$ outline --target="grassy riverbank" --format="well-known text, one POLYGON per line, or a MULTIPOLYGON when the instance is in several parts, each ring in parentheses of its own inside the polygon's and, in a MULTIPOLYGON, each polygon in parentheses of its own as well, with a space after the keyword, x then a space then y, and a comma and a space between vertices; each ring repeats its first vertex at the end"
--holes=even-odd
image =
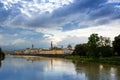
MULTIPOLYGON (((18 55, 27 56, 38 56, 47 57, 58 58, 62 58, 74 60, 78 60, 82 62, 91 62, 100 63, 104 63, 111 64, 120 65, 120 57, 109 57, 101 58, 103 57, 99 58, 94 58, 88 57, 90 58, 86 57, 76 56, 70 55, 56 54, 20 54, 18 55)), ((15 54, 14 53, 14 55, 15 55, 15 54)), ((16 53, 16 55, 17 55, 17 54, 16 53)))
POLYGON ((111 64, 120 65, 120 57, 112 57, 100 58, 96 58, 98 59, 94 58, 82 57, 78 56, 74 56, 70 55, 72 56, 65 56, 66 59, 78 60, 82 62, 89 62, 102 63, 111 64))

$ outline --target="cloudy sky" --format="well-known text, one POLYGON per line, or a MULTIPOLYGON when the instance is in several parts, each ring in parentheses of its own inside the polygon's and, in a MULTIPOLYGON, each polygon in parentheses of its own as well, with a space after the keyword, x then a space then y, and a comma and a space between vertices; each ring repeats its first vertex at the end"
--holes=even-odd
POLYGON ((120 0, 0 0, 0 45, 3 49, 8 50, 30 48, 33 43, 36 48, 49 48, 50 46, 50 42, 53 41, 54 45, 58 46, 59 48, 62 44, 65 48, 67 46, 66 45, 70 44, 74 47, 75 44, 80 43, 85 43, 88 41, 88 37, 93 33, 97 33, 100 35, 108 37, 113 41, 114 37, 120 34, 120 0))

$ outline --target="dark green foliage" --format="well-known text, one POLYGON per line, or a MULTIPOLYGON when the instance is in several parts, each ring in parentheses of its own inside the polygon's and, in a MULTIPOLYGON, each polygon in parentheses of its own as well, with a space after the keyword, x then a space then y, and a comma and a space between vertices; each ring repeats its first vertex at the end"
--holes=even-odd
POLYGON ((113 50, 111 46, 110 48, 110 42, 111 42, 109 37, 105 37, 101 36, 99 38, 98 34, 94 34, 90 35, 88 43, 88 48, 89 48, 88 52, 88 56, 95 57, 93 58, 98 58, 99 56, 104 57, 109 57, 113 55, 113 50))
POLYGON ((111 47, 111 42, 109 37, 105 37, 101 36, 99 38, 98 34, 93 34, 87 39, 89 39, 87 44, 78 44, 76 45, 74 50, 73 52, 73 56, 67 56, 66 58, 75 60, 79 60, 83 62, 85 61, 88 62, 96 62, 100 63, 115 64, 120 65, 120 58, 118 57, 114 57, 113 50, 114 48, 114 51, 118 53, 119 57, 120 55, 120 35, 114 38, 116 39, 113 41, 113 47, 111 47), (77 56, 78 55, 80 56, 77 56))
POLYGON ((111 46, 110 48, 110 44, 111 42, 109 37, 105 37, 101 36, 98 38, 100 39, 98 45, 99 43, 99 55, 103 57, 109 57, 113 55, 113 50, 111 46))
MULTIPOLYGON (((90 57, 94 58, 105 57, 109 57, 113 56, 113 47, 110 46, 111 44, 110 38, 109 37, 105 37, 101 36, 99 38, 98 34, 93 33, 93 35, 92 33, 88 39, 88 43, 86 44, 78 44, 75 46, 75 50, 73 51, 73 55, 76 55, 90 57)), ((120 34, 118 38, 117 36, 115 39, 116 41, 113 42, 114 46, 115 49, 117 53, 119 53, 120 56, 120 34)))
POLYGON ((86 56, 87 51, 86 46, 86 44, 77 44, 75 47, 74 52, 73 50, 73 55, 86 56))
POLYGON ((95 57, 93 58, 98 58, 99 56, 98 48, 99 44, 98 46, 99 39, 98 34, 91 34, 89 38, 87 39, 89 39, 87 44, 88 46, 88 56, 95 57))
POLYGON ((111 42, 109 37, 105 37, 101 36, 99 38, 98 34, 94 34, 96 33, 92 34, 91 34, 89 38, 87 39, 89 39, 87 44, 78 44, 75 46, 75 50, 73 51, 73 55, 85 56, 89 57, 98 58, 101 56, 102 57, 109 57, 113 55, 113 50, 111 46, 110 48, 110 42, 111 42))
POLYGON ((101 46, 103 47, 99 47, 99 55, 103 57, 109 57, 113 56, 113 51, 112 47, 108 46, 101 46))
POLYGON ((4 60, 5 56, 5 55, 2 51, 0 47, 0 68, 1 66, 1 61, 4 60))
POLYGON ((0 47, 0 61, 3 60, 4 60, 5 56, 5 55, 2 51, 0 47))
POLYGON ((120 35, 119 35, 115 37, 113 43, 113 47, 115 52, 117 52, 117 55, 120 56, 120 35))

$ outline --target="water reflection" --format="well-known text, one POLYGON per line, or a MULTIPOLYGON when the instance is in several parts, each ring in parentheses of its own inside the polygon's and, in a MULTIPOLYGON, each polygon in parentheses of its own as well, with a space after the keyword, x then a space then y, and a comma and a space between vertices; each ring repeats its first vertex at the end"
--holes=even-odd
POLYGON ((76 68, 76 72, 79 74, 83 73, 81 74, 85 73, 83 74, 86 76, 87 80, 120 80, 120 71, 119 73, 120 69, 120 66, 111 65, 107 65, 103 64, 105 65, 100 64, 90 63, 82 63, 77 61, 73 61, 74 65, 75 63, 76 68))
POLYGON ((38 80, 120 80, 120 66, 108 65, 99 64, 91 63, 83 63, 76 61, 72 61, 63 59, 53 58, 45 58, 41 57, 27 56, 13 56, 15 57, 8 56, 4 61, 0 71, 0 79, 5 80, 38 80))
POLYGON ((56 73, 63 72, 69 74, 76 74, 75 67, 73 63, 69 60, 67 60, 60 58, 53 58, 41 57, 27 56, 15 56, 15 58, 21 58, 25 59, 30 62, 35 63, 37 62, 43 65, 44 67, 43 68, 44 72, 58 72, 56 73))

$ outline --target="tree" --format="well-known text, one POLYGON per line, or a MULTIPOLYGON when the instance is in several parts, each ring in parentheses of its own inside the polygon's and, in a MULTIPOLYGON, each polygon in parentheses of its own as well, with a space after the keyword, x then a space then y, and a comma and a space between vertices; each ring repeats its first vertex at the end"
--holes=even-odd
POLYGON ((99 38, 99 43, 98 43, 100 47, 103 46, 110 46, 110 42, 111 42, 109 37, 105 37, 101 36, 99 38))
POLYGON ((113 52, 113 50, 110 46, 110 44, 111 42, 109 37, 106 37, 100 36, 99 41, 99 52, 100 56, 104 57, 108 57, 112 56, 113 52))
POLYGON ((3 53, 1 47, 0 50, 0 61, 3 60, 4 60, 5 54, 3 53))
POLYGON ((87 49, 86 48, 86 44, 77 44, 75 47, 74 52, 73 50, 73 55, 86 56, 87 49))
POLYGON ((87 39, 89 39, 87 45, 88 43, 88 50, 89 48, 88 55, 93 57, 95 58, 98 58, 99 56, 98 48, 99 44, 98 46, 99 38, 98 34, 94 33, 92 34, 91 34, 89 38, 87 39))
POLYGON ((113 48, 109 46, 103 46, 99 47, 99 53, 101 57, 111 57, 113 54, 113 48))
POLYGON ((3 59, 4 61, 5 54, 3 53, 1 47, 0 50, 0 68, 2 63, 1 62, 3 59))
POLYGON ((114 38, 113 45, 114 51, 117 52, 117 55, 120 56, 120 34, 114 38))

